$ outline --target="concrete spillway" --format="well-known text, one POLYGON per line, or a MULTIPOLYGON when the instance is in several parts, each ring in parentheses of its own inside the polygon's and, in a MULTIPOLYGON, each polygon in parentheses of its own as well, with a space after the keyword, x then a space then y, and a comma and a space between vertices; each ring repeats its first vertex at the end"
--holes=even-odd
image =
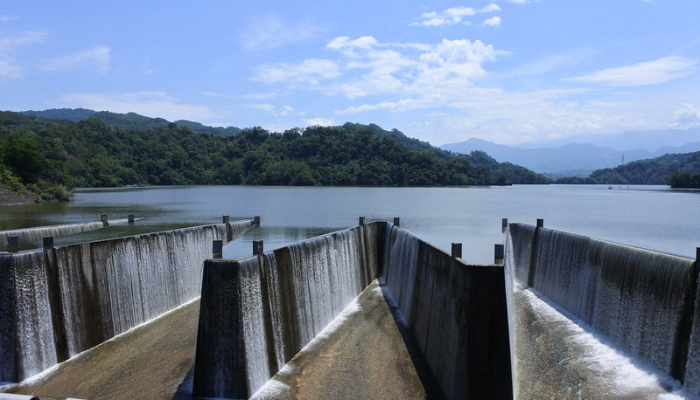
MULTIPOLYGON (((185 374, 194 363, 193 386, 194 395, 227 398, 384 398, 511 399, 551 398, 564 399, 615 398, 674 398, 681 386, 689 396, 700 396, 700 326, 697 261, 528 225, 510 224, 506 238, 505 267, 469 265, 389 223, 371 223, 325 235, 241 260, 208 260, 198 266, 202 279, 199 324, 160 320, 166 331, 180 326, 198 330, 196 360, 192 361, 194 333, 168 347, 168 335, 157 329, 153 335, 146 326, 133 331, 148 338, 146 348, 129 339, 126 352, 118 346, 121 339, 91 349, 60 367, 41 387, 49 393, 70 394, 76 380, 81 382, 80 393, 107 398, 133 397, 139 385, 158 386, 158 382, 134 372, 148 356, 157 341, 159 355, 168 354, 175 345, 178 359, 172 373, 160 370, 157 376, 170 386, 156 397, 169 399, 178 381, 188 387, 185 374), (106 361, 111 367, 87 381, 75 376, 73 367, 100 368, 106 361), (349 324, 331 334, 320 334, 339 313, 349 324), (392 357, 387 351, 407 352, 422 383, 415 385, 416 374, 403 356, 392 357), (392 308, 397 322, 370 322, 366 318, 378 318, 392 308), (112 376, 123 376, 128 383, 112 390, 105 386, 112 376), (397 329, 405 334, 398 348, 393 334, 397 329), (128 352, 131 364, 117 366, 128 352)), ((181 243, 170 237, 164 245, 144 239, 143 248, 158 249, 146 268, 142 249, 128 241, 111 244, 113 252, 132 260, 108 261, 100 268, 84 260, 109 259, 107 250, 83 246, 80 252, 48 251, 17 253, 0 268, 0 282, 13 282, 0 291, 0 304, 13 304, 0 310, 0 323, 12 322, 0 331, 2 351, 14 351, 19 364, 1 364, 26 373, 25 366, 51 364, 92 341, 96 332, 75 328, 88 323, 112 335, 155 310, 168 307, 166 298, 184 299, 171 288, 190 279, 178 272, 162 275, 156 272, 176 263, 181 243), (53 265, 76 264, 81 272, 52 272, 53 265), (40 263, 42 268, 16 268, 40 263), (39 345, 23 337, 41 338, 39 345), (164 293, 154 289, 156 285, 168 288, 164 293), (56 303, 56 297, 73 306, 56 303), (81 287, 74 292, 63 287, 81 287)), ((176 234, 186 242, 197 241, 184 234, 176 234)), ((185 320, 197 314, 187 309, 185 320)), ((32 388, 16 392, 37 393, 32 388)))
POLYGON ((15 248, 25 248, 38 243, 40 245, 43 237, 62 237, 95 230, 101 229, 109 225, 123 225, 129 223, 129 219, 110 220, 106 225, 106 220, 99 221, 37 227, 0 231, 0 250, 5 250, 10 249, 10 238, 15 238, 15 248))
POLYGON ((235 261, 210 260, 205 263, 193 394, 205 397, 248 398, 312 339, 359 293, 377 276, 394 299, 428 367, 428 379, 436 383, 434 389, 447 399, 470 398, 510 398, 509 356, 503 274, 502 268, 490 266, 470 266, 433 247, 391 224, 373 223, 326 235, 247 259, 235 261))
MULTIPOLYGON (((597 369, 580 361, 591 356, 575 350, 578 344, 557 334, 557 330, 570 330, 569 337, 574 336, 573 329, 547 319, 537 312, 539 298, 552 305, 576 320, 600 340, 649 367, 652 372, 685 384, 686 391, 698 396, 698 359, 696 355, 700 342, 697 320, 698 264, 693 260, 529 225, 511 224, 509 228, 506 266, 510 297, 509 304, 516 396, 527 397, 533 395, 533 385, 540 381, 542 370, 555 371, 550 380, 549 390, 583 397, 600 397, 616 392, 615 385, 592 384, 597 369), (546 349, 536 343, 547 343, 546 349)), ((644 392, 633 392, 627 396, 658 395, 664 391, 650 387, 644 392)))
POLYGON ((18 382, 192 299, 199 295, 203 260, 211 256, 212 240, 228 241, 239 237, 252 226, 252 221, 225 223, 74 245, 47 248, 40 250, 0 255, 0 367, 0 382, 18 382))

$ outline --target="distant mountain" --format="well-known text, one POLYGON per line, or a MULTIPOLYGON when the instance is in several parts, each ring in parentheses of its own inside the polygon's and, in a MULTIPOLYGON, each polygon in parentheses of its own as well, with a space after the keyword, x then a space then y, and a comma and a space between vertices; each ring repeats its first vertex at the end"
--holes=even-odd
POLYGON ((80 108, 76 109, 63 108, 59 109, 52 109, 40 111, 33 111, 33 110, 21 112, 19 113, 24 115, 47 119, 68 120, 68 121, 77 122, 89 118, 95 114, 96 112, 92 110, 80 108))
MULTIPOLYGON (((52 109, 41 111, 24 111, 19 114, 45 119, 62 120, 66 120, 74 122, 78 122, 90 118, 97 118, 116 128, 131 129, 135 129, 158 128, 167 127, 171 122, 161 118, 152 118, 133 113, 123 114, 103 111, 99 112, 87 109, 80 108, 76 109, 63 108, 61 109, 52 109)), ((196 132, 203 133, 208 133, 217 136, 234 136, 240 133, 241 129, 234 127, 215 127, 204 125, 198 122, 183 120, 177 120, 174 124, 187 127, 196 132)))
POLYGON ((637 149, 642 149, 656 154, 662 149, 666 147, 671 148, 677 148, 689 143, 700 142, 700 127, 696 127, 684 130, 672 129, 665 130, 643 131, 632 131, 619 134, 594 134, 572 136, 560 139, 534 143, 526 143, 519 146, 525 148, 545 148, 559 147, 566 144, 575 143, 586 143, 601 147, 611 148, 618 151, 627 152, 637 149))
POLYGON ((681 145, 660 147, 652 151, 643 148, 619 150, 608 147, 603 147, 588 143, 572 143, 549 147, 528 148, 500 145, 480 139, 470 139, 464 142, 449 144, 441 146, 442 149, 458 153, 468 154, 474 151, 484 151, 500 162, 509 162, 523 166, 536 172, 560 176, 588 176, 592 171, 605 168, 610 168, 634 161, 648 159, 671 153, 688 153, 700 150, 700 129, 697 133, 687 132, 683 136, 687 138, 695 138, 696 142, 687 142, 681 145))
POLYGON ((683 174, 689 179, 696 175, 700 175, 700 151, 691 153, 679 154, 667 154, 652 159, 635 161, 613 168, 607 168, 594 171, 588 178, 562 178, 555 183, 611 184, 617 185, 640 184, 669 184, 673 176, 679 177, 678 173, 683 174))

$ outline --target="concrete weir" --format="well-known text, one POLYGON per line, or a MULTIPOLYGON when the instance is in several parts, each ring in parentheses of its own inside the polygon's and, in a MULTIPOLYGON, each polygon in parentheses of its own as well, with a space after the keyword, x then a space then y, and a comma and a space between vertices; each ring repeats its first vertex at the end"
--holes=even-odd
POLYGON ((526 398, 555 395, 560 398, 656 398, 669 392, 683 391, 692 397, 700 396, 700 335, 698 291, 698 261, 549 229, 539 222, 537 226, 510 223, 507 239, 506 270, 509 300, 509 314, 515 397, 526 398), (642 368, 636 376, 630 371, 642 368), (624 368, 626 376, 618 375, 624 368))
MULTIPOLYGON (((243 260, 209 260, 205 262, 193 390, 195 396, 236 399, 248 398, 286 364, 377 277, 407 339, 406 345, 410 351, 429 397, 452 399, 511 399, 510 355, 508 337, 503 268, 495 266, 474 266, 437 249, 390 223, 376 222, 321 236, 243 260)), ((346 385, 363 385, 351 374, 346 385)))
POLYGON ((252 227, 252 219, 215 225, 209 225, 73 245, 54 247, 51 240, 45 240, 44 249, 0 255, 0 382, 19 382, 193 299, 198 297, 201 279, 202 261, 210 256, 211 244, 214 239, 234 240, 252 227))

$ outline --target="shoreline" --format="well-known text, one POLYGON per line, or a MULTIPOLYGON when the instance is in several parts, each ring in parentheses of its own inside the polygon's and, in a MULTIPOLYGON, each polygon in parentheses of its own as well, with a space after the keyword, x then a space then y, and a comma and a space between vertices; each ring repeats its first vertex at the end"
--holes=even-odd
POLYGON ((10 191, 0 186, 0 206, 8 206, 17 205, 30 204, 34 203, 31 200, 21 197, 10 191))

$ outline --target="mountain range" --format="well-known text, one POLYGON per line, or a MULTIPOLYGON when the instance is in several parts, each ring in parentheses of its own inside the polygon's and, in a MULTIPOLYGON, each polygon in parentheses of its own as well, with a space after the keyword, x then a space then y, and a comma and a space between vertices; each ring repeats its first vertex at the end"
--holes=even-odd
POLYGON ((515 146, 501 145, 485 140, 473 138, 466 141, 444 145, 440 147, 451 152, 468 154, 474 151, 483 151, 500 162, 508 162, 523 166, 536 172, 556 176, 576 176, 585 177, 595 170, 614 167, 633 161, 655 158, 666 154, 700 152, 700 127, 685 130, 678 130, 631 132, 615 135, 597 135, 581 136, 555 141, 515 146))

